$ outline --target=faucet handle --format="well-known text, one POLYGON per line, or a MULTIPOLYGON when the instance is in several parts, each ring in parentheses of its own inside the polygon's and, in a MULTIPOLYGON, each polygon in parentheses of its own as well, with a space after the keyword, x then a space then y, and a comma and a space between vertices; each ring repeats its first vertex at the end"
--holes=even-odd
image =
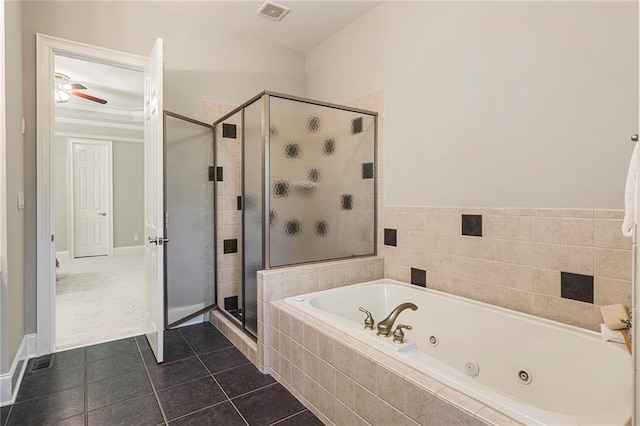
POLYGON ((404 343, 404 333, 402 330, 403 328, 408 330, 412 330, 412 326, 410 325, 399 324, 396 328, 393 333, 393 342, 396 343, 400 344, 404 343))
POLYGON ((360 307, 359 310, 367 315, 364 321, 364 328, 368 330, 373 330, 374 328, 375 323, 371 313, 369 311, 362 307, 360 307))

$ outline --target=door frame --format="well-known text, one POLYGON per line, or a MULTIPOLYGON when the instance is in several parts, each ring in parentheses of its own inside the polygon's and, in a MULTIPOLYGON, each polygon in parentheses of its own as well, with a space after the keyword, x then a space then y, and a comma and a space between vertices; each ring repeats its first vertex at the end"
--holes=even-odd
POLYGON ((75 218, 74 211, 75 207, 74 202, 74 167, 73 144, 101 145, 107 148, 107 212, 108 216, 107 225, 108 229, 106 235, 108 239, 107 246, 107 256, 113 256, 114 246, 114 228, 113 205, 113 160, 112 141, 108 140, 73 138, 67 138, 67 189, 68 193, 67 202, 67 235, 67 242, 69 255, 69 259, 75 259, 75 218))
POLYGON ((55 128, 54 113, 54 87, 55 55, 68 56, 143 71, 147 59, 146 57, 37 33, 36 38, 37 105, 36 137, 37 147, 37 191, 36 195, 37 249, 37 301, 36 305, 37 357, 55 351, 55 319, 56 315, 55 298, 55 231, 55 160, 53 145, 55 128))

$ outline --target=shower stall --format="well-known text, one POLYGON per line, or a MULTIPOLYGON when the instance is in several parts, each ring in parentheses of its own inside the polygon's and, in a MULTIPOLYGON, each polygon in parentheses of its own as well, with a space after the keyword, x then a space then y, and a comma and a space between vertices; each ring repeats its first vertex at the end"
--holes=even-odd
POLYGON ((377 113, 369 111, 270 92, 262 92, 216 121, 214 151, 216 166, 211 172, 216 182, 216 294, 218 307, 251 334, 257 336, 257 271, 299 264, 376 254, 376 165, 377 113))

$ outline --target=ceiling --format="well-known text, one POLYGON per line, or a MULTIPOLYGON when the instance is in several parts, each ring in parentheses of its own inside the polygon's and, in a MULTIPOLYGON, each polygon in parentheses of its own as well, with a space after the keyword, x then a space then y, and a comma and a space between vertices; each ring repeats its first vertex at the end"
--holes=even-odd
MULTIPOLYGON (((143 72, 90 61, 56 55, 55 60, 55 70, 70 77, 71 83, 80 83, 88 88, 80 92, 107 100, 106 107, 124 109, 142 109, 144 88, 143 83, 143 72)), ((95 102, 72 96, 67 103, 73 104, 97 106, 95 102)))
POLYGON ((178 14, 208 25, 232 31, 244 36, 257 39, 306 53, 381 4, 382 0, 339 1, 330 0, 318 1, 292 0, 272 0, 292 10, 279 22, 259 16, 256 13, 265 1, 235 1, 156 2, 157 6, 174 14, 178 14))

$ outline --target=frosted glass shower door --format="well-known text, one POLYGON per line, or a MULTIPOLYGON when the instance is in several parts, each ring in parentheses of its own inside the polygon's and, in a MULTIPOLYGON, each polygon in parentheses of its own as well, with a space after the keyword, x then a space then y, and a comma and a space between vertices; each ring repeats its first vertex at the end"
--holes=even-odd
POLYGON ((214 164, 213 142, 213 126, 171 113, 165 111, 165 210, 167 214, 165 222, 165 234, 170 241, 166 244, 165 254, 166 328, 171 328, 190 319, 215 306, 215 230, 214 215, 215 183, 209 170, 214 164))

